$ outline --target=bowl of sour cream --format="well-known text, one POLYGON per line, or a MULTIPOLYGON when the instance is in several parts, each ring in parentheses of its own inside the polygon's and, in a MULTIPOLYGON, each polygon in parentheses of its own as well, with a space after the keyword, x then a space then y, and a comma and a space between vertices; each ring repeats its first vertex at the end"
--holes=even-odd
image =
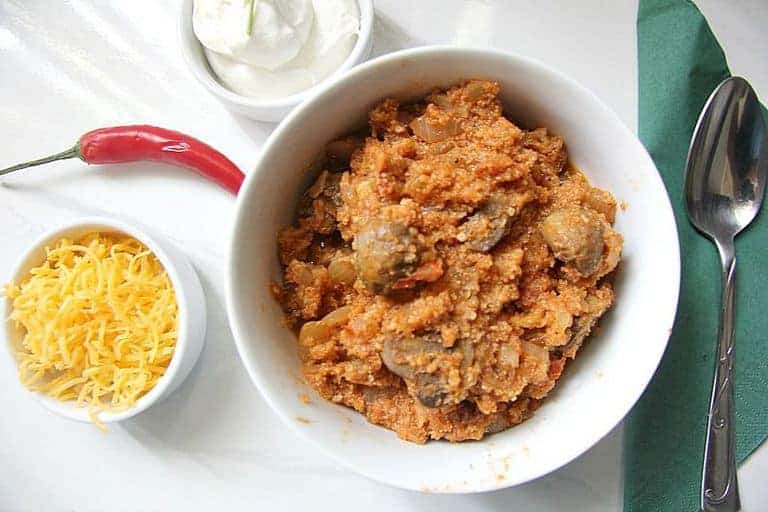
POLYGON ((183 55, 194 76, 212 94, 231 110, 257 120, 278 121, 313 92, 322 83, 345 72, 369 57, 372 43, 373 7, 372 0, 184 0, 182 4, 179 31, 183 55))

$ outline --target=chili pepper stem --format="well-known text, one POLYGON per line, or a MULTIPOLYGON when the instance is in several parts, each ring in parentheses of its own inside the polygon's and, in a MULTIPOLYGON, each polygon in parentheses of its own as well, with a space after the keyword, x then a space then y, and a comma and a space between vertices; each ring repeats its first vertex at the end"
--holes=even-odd
POLYGON ((80 151, 80 145, 79 143, 63 152, 35 160, 19 164, 0 170, 0 176, 19 170, 48 163, 54 161, 75 158, 81 158, 80 151))

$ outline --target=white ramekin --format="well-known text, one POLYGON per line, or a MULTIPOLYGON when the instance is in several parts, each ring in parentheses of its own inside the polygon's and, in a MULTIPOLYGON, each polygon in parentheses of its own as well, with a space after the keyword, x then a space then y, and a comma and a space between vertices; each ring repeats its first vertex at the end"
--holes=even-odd
POLYGON ((357 41, 349 56, 333 74, 312 88, 281 98, 265 100, 241 95, 232 91, 220 83, 211 69, 200 43, 194 33, 192 24, 193 0, 182 0, 178 29, 181 49, 185 60, 193 75, 211 94, 232 111, 256 120, 274 122, 280 121, 292 109, 325 85, 342 75, 354 66, 366 60, 371 53, 374 13, 373 0, 358 0, 360 15, 360 28, 357 41))
MULTIPOLYGON (((165 240, 152 234, 144 227, 140 228, 115 219, 99 217, 87 217, 74 220, 50 230, 37 240, 21 258, 9 277, 16 283, 21 282, 31 269, 41 263, 45 257, 45 249, 62 237, 75 238, 95 231, 126 234, 140 241, 155 254, 168 274, 174 289, 179 310, 178 338, 173 356, 165 373, 151 390, 139 399, 134 406, 124 411, 114 413, 106 412, 99 413, 99 420, 104 423, 118 422, 136 415, 166 398, 181 385, 196 363, 204 343, 206 327, 206 306, 201 284, 192 266, 184 254, 165 240)), ((32 393, 46 408, 66 418, 86 422, 91 421, 87 407, 78 407, 71 401, 64 402, 41 393, 28 391, 19 383, 19 393, 32 393)), ((11 300, 4 298, 1 306, 5 327, 0 332, 5 333, 5 345, 15 372, 17 363, 16 354, 23 332, 7 320, 11 312, 11 300)))

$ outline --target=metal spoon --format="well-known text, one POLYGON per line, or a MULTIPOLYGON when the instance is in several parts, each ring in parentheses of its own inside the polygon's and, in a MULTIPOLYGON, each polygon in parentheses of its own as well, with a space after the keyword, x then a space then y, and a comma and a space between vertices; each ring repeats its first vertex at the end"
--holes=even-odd
POLYGON ((738 511, 740 507, 735 460, 733 378, 734 341, 733 332, 734 292, 736 262, 734 237, 750 224, 757 214, 762 204, 768 171, 768 136, 756 94, 744 78, 733 77, 723 81, 711 95, 698 121, 688 153, 685 190, 686 211, 693 225, 715 243, 721 258, 723 276, 722 301, 718 336, 717 357, 708 421, 701 490, 701 510, 708 512, 738 511))

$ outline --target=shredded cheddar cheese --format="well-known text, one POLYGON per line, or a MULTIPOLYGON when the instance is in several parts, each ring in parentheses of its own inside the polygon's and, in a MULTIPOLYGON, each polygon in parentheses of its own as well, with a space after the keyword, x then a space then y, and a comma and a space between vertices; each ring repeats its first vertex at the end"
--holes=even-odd
POLYGON ((63 401, 76 401, 77 406, 88 406, 93 421, 99 426, 98 411, 120 411, 129 408, 155 385, 167 368, 173 355, 177 339, 178 307, 170 279, 156 256, 137 240, 129 237, 92 232, 78 240, 61 239, 51 248, 47 248, 45 262, 33 269, 20 284, 9 283, 3 292, 12 302, 10 321, 23 330, 23 340, 17 355, 20 379, 30 389, 42 392, 63 401))

